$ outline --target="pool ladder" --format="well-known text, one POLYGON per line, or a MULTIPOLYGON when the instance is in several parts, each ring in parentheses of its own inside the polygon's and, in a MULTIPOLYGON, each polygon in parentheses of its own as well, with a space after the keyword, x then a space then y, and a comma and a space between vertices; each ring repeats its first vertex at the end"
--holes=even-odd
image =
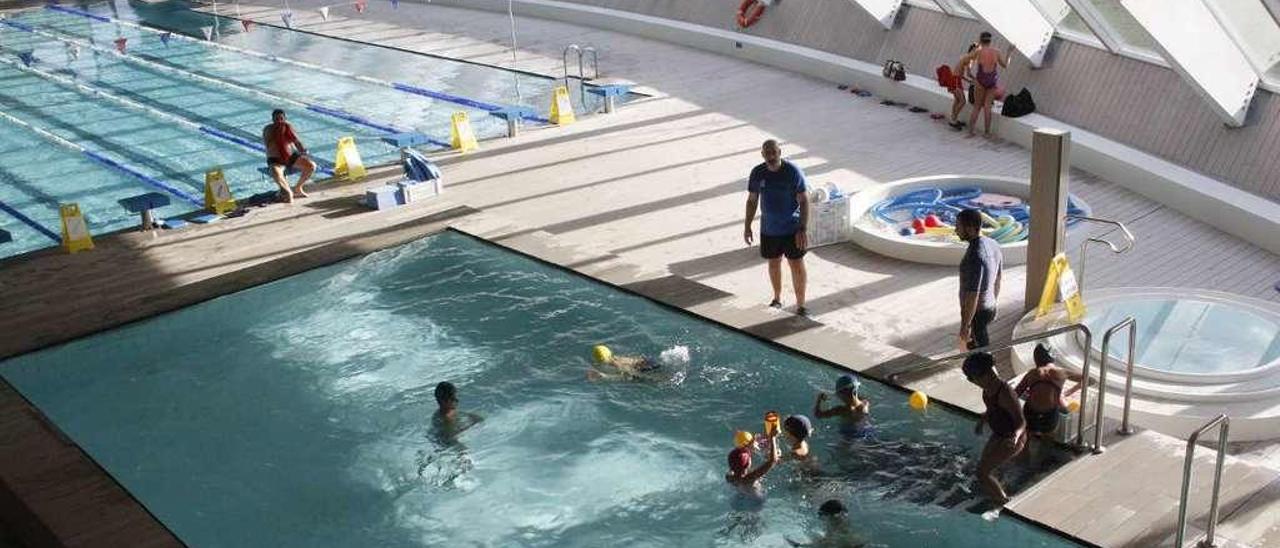
POLYGON ((1187 508, 1189 500, 1190 482, 1195 451, 1199 435, 1215 427, 1220 427, 1210 507, 1205 538, 1197 544, 1197 548, 1215 548, 1215 531, 1218 519, 1220 486, 1226 451, 1226 445, 1229 435, 1229 416, 1221 414, 1199 428, 1190 435, 1187 441, 1183 472, 1175 546, 1182 547, 1184 542, 1187 508))
POLYGON ((1084 358, 1081 368, 1081 382, 1085 384, 1080 393, 1080 418, 1072 445, 1079 451, 1087 449, 1094 454, 1102 454, 1105 450, 1102 440, 1107 371, 1106 366, 1111 336, 1123 329, 1129 329, 1129 350, 1127 358, 1127 375, 1124 397, 1122 425, 1117 433, 1123 435, 1131 434, 1129 419, 1134 361, 1134 339, 1136 332, 1136 319, 1128 317, 1108 329, 1104 335, 1098 380, 1098 400, 1093 410, 1094 423, 1086 427, 1086 413, 1089 409, 1088 386, 1092 365, 1092 331, 1082 323, 1074 323, 1053 328, 1045 331, 1011 339, 1008 343, 990 345, 934 358, 928 358, 902 367, 886 375, 889 381, 897 383, 900 376, 909 372, 918 372, 930 369, 950 361, 985 352, 990 353, 1072 332, 1080 332, 1083 337, 1084 358), (1085 436, 1091 428, 1093 432, 1092 444, 1087 444, 1085 436))
POLYGON ((585 82, 591 80, 599 78, 599 67, 597 50, 591 46, 580 46, 576 44, 570 44, 563 50, 562 57, 564 85, 567 91, 570 87, 570 65, 569 61, 571 52, 577 56, 578 73, 575 77, 579 80, 580 103, 585 111, 589 108, 586 101, 585 82), (584 60, 589 55, 593 72, 590 78, 586 78, 584 60))

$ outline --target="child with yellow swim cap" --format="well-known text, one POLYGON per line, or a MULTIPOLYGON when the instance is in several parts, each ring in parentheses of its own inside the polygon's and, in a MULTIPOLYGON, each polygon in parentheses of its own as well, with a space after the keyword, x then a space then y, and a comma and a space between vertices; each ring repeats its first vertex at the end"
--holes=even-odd
POLYGON ((588 367, 587 374, 588 379, 593 381, 602 380, 659 380, 658 376, 653 373, 660 367, 658 363, 643 356, 632 356, 614 355, 606 345, 597 345, 592 348, 593 363, 588 367))

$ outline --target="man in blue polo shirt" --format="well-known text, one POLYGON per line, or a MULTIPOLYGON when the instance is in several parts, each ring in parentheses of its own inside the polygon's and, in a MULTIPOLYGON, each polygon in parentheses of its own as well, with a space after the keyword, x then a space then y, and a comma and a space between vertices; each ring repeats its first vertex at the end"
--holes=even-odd
POLYGON ((771 307, 779 308, 782 285, 781 258, 785 256, 791 271, 797 306, 796 314, 807 315, 805 304, 806 270, 803 260, 807 246, 806 228, 809 214, 806 181, 802 170, 790 162, 782 159, 779 144, 771 138, 762 144, 762 154, 765 161, 754 168, 749 177, 744 236, 747 245, 753 245, 752 223, 758 206, 761 211, 760 255, 768 261, 768 270, 773 292, 771 307))

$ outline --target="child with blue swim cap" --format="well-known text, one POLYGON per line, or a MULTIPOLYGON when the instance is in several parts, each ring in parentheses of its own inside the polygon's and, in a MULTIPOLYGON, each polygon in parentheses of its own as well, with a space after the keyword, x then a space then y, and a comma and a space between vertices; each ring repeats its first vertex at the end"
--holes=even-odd
POLYGON ((819 419, 838 417, 841 419, 840 431, 844 434, 853 436, 864 437, 870 434, 869 416, 870 400, 859 397, 858 392, 861 383, 852 375, 843 375, 837 379, 835 393, 839 403, 824 410, 823 405, 828 396, 825 392, 819 392, 814 405, 813 414, 819 419))

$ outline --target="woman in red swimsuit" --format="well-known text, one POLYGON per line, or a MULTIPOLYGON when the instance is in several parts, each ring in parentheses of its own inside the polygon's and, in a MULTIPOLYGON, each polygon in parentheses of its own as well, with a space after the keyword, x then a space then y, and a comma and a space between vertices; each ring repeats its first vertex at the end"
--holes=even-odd
POLYGON ((1012 44, 1003 55, 991 45, 992 35, 988 31, 980 34, 979 47, 968 54, 961 61, 961 65, 977 62, 974 76, 975 88, 974 108, 970 115, 969 126, 969 136, 974 136, 977 119, 980 112, 984 115, 984 135, 990 138, 991 134, 992 103, 995 98, 995 92, 998 82, 998 68, 1006 68, 1014 50, 1012 44))

